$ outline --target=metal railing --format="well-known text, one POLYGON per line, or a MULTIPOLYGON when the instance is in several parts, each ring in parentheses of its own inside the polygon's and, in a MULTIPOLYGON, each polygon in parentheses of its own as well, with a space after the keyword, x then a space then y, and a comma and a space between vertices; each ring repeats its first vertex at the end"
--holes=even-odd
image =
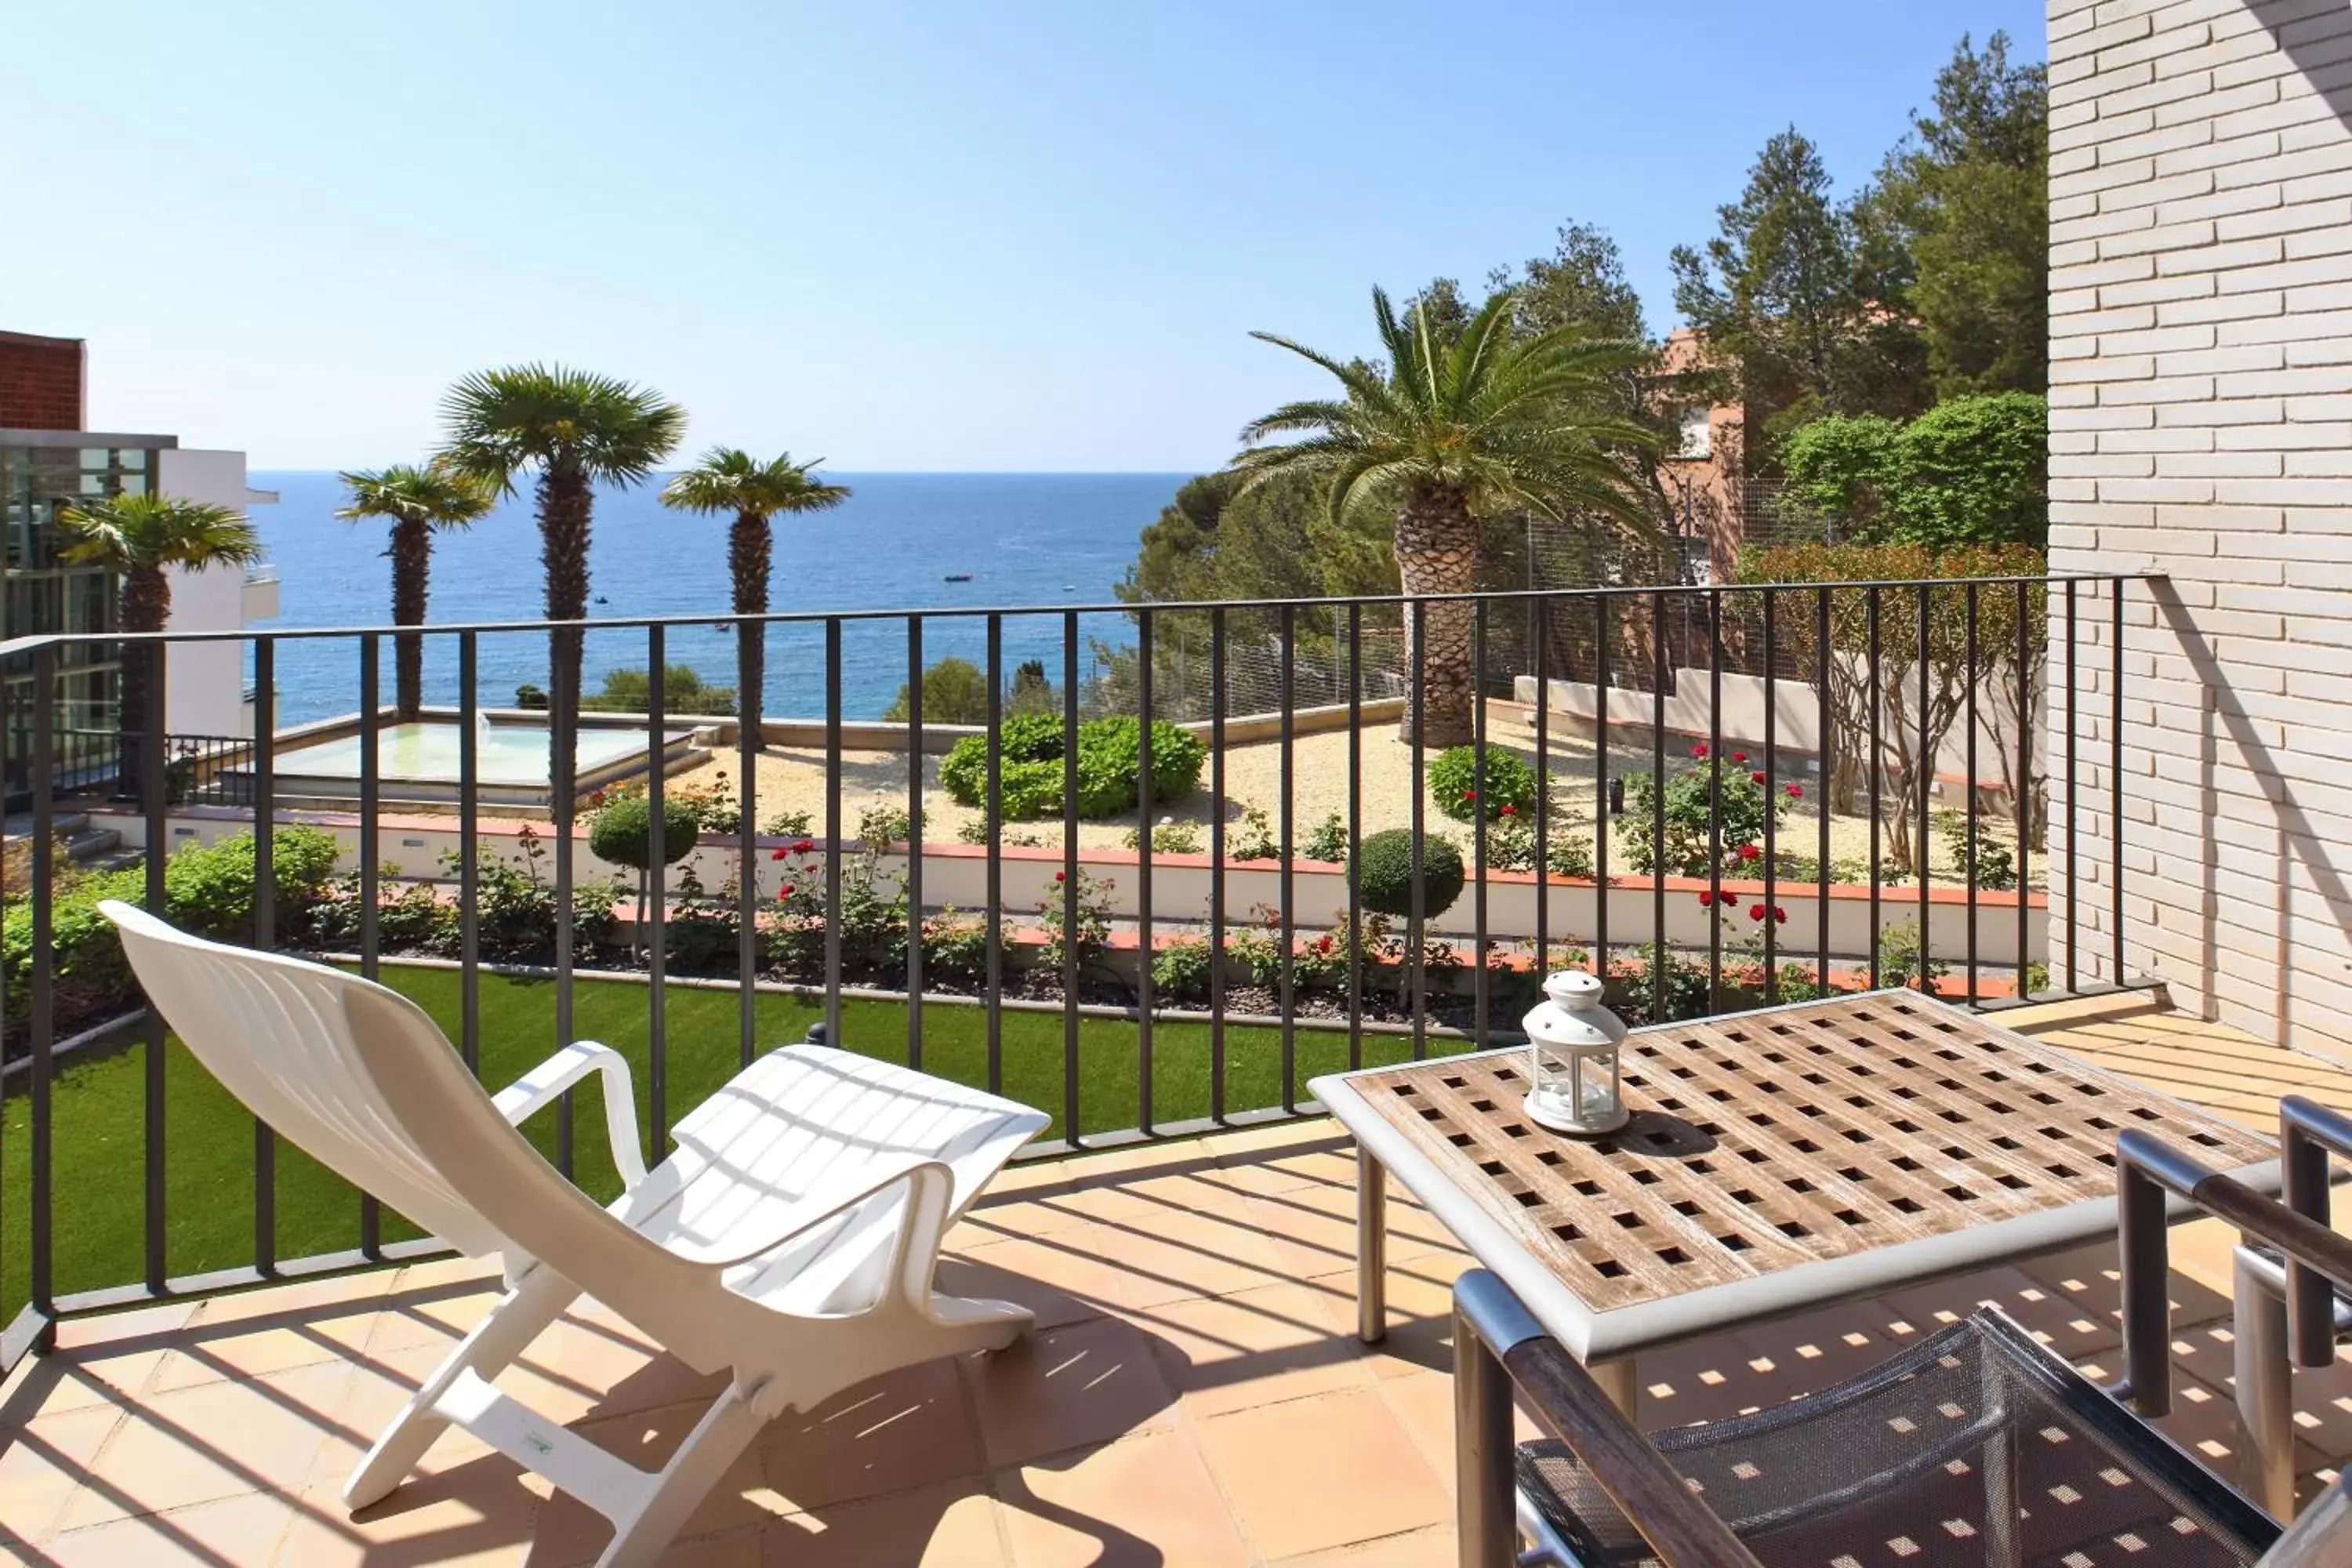
MULTIPOLYGON (((671 1122, 672 998, 716 981, 735 993, 731 1056, 747 1064, 764 1046, 760 1009, 782 989, 804 998, 826 1040, 1034 1096, 1057 1117, 1055 1149, 1170 1135, 1299 1111, 1313 1071, 1505 1039, 1545 968, 1580 960, 1611 975, 1618 1006, 1651 1020, 1905 982, 1989 1005, 2034 988, 2083 992, 2123 980, 2121 878, 2103 878, 2111 952, 2081 952, 2075 868, 2087 826, 2103 867, 2125 865, 2120 737, 2125 576, 1789 586, 1597 589, 1465 596, 719 616, 740 637, 798 637, 815 650, 802 686, 818 702, 785 742, 822 752, 822 784, 804 831, 768 809, 758 737, 735 735, 731 821, 706 816, 693 865, 672 870, 663 825, 688 786, 649 768, 649 868, 614 907, 585 855, 575 695, 551 683, 549 798, 541 831, 521 837, 482 768, 486 644, 562 630, 543 621, 424 627, 429 662, 453 678, 454 780, 424 804, 385 774, 379 726, 357 722, 352 797, 339 814, 280 810, 289 762, 276 733, 198 750, 175 797, 170 740, 145 734, 126 837, 171 845, 219 835, 221 805, 278 826, 252 845, 251 901, 226 936, 334 952, 372 977, 402 957, 390 922, 437 921, 457 975, 445 1026, 471 1068, 484 1058, 484 976, 527 961, 558 1040, 573 1037, 583 986, 624 967, 643 985, 647 1126, 671 1122), (977 652, 987 691, 977 846, 940 834, 923 768, 899 764, 904 844, 858 843, 845 796, 849 745, 922 756, 926 659, 954 647, 977 652), (1134 849, 1082 844, 1081 645, 1102 626, 1120 628, 1138 730, 1134 849), (1428 783, 1444 751, 1419 729, 1395 751, 1365 647, 1404 633, 1408 715, 1470 679, 1465 743, 1475 780, 1499 789, 1508 752, 1534 775, 1526 806, 1436 823, 1428 783), (1008 781, 1034 791, 1035 770, 1005 753, 1009 628, 1040 625, 1058 642, 1056 847, 1010 844, 1008 781), (1155 848, 1160 653, 1178 641, 1210 663, 1204 852, 1155 848), (317 909, 280 908, 280 835, 306 818, 341 831, 350 871, 317 909), (1365 830, 1384 817, 1410 829, 1408 899, 1380 918, 1366 883, 1365 830), (1244 645, 1276 669, 1273 711, 1234 710, 1226 674, 1244 645), (849 711, 852 652, 868 688, 878 668, 905 676, 904 721, 849 711), (1302 710, 1293 672, 1302 647, 1349 676, 1343 704, 1302 710), (1462 903, 1433 907, 1434 830, 1462 841, 1462 903), (524 852, 542 923, 519 934, 498 910, 524 852), (1313 861, 1300 802, 1320 790, 1342 858, 1313 861), (418 812, 446 824, 439 866, 383 868, 428 836, 418 812), (1509 621, 1529 668, 1489 667, 1490 630, 1509 621), (1665 679, 1689 624, 1717 656, 1665 679), (1748 678, 1720 654, 1733 634, 1769 652, 1748 678), (2010 785, 1979 777, 1982 745, 2014 759, 2010 785), (2068 917, 2045 938, 2040 873, 2068 917), (1204 957, 1178 992, 1171 944, 1204 957), (1266 842, 1237 803, 1255 789, 1266 842), (1899 879, 1886 855, 1899 842, 1915 864, 1899 879), (1930 865, 1939 808, 1950 852, 1930 865)), ((61 1313, 403 1256, 373 1202, 356 1202, 346 1246, 281 1247, 275 1139, 251 1124, 251 1247, 175 1267, 171 1222, 198 1198, 175 1191, 173 1157, 217 1129, 170 1127, 165 1023, 150 1014, 138 1038, 140 1127, 116 1130, 141 1163, 139 1247, 106 1266, 62 1233, 93 1222, 58 1190, 58 1045, 93 1016, 89 965, 60 966, 58 817, 78 805, 77 741, 55 718, 63 637, 0 644, 10 768, 31 794, 26 851, 0 890, 10 921, 5 1026, 25 1162, 0 1151, 0 1300, 25 1302, 0 1361, 41 1342, 61 1313), (82 1272, 60 1289, 61 1252, 82 1272)), ((393 627, 108 638, 160 693, 173 641, 247 641, 259 712, 278 711, 282 653, 350 655, 340 706, 388 721, 382 657, 393 627)), ((631 720, 656 757, 674 741, 665 694, 666 637, 709 616, 570 623, 648 670, 647 712, 631 720)), ((146 905, 173 914, 163 856, 147 857, 146 905)), ((573 1171, 572 1111, 566 1099, 550 1153, 573 1171)))

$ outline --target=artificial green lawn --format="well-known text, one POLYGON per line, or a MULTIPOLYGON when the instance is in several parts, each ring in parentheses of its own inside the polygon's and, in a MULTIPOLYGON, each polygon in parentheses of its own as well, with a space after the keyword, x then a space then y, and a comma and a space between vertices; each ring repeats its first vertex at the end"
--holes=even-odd
MULTIPOLYGON (((53 1270, 58 1295, 139 1282, 143 1271, 144 1047, 135 1031, 126 1041, 68 1058, 53 1079, 53 1270)), ((254 1150, 251 1117, 173 1040, 165 1050, 166 1268, 173 1277, 247 1265, 253 1261, 254 1150)), ((665 991, 668 1115, 674 1121, 722 1084, 738 1065, 738 992, 670 987, 665 991)), ((351 1188, 281 1142, 277 1158, 275 1238, 279 1258, 342 1251, 359 1244, 359 1198, 351 1188)), ((486 974, 480 978, 481 1077, 493 1089, 515 1079, 554 1049, 552 983, 486 974)), ((29 1100, 22 1077, 9 1085, 0 1141, 0 1324, 11 1319, 29 1295, 29 1100)), ((1137 1027, 1125 1020, 1081 1021, 1080 1133, 1130 1128, 1137 1123, 1137 1027)), ((1003 1014, 1003 1091, 1056 1118, 1043 1138, 1062 1137, 1063 1020, 1059 1014, 1003 1014)), ((581 977, 574 984, 574 1033, 610 1044, 631 1058, 642 1127, 649 1127, 647 1058, 650 994, 647 985, 581 977)), ((1154 1121, 1167 1123, 1209 1114, 1209 1032, 1203 1025, 1160 1022, 1154 1029, 1154 1121)), ((976 1006, 933 1004, 924 1009, 924 1068, 974 1086, 986 1083, 985 1014, 976 1006)), ((1279 1033, 1270 1028, 1233 1026, 1226 1031, 1226 1109, 1234 1112, 1279 1103, 1279 1033)), ((845 999, 842 1044, 887 1059, 904 1059, 908 1017, 903 1003, 845 999)), ((601 1093, 593 1080, 576 1095, 574 1177, 603 1199, 618 1192, 604 1139, 601 1093)), ((416 1000, 456 1038, 461 1012, 457 972, 386 966, 382 978, 416 1000)), ((823 1010, 815 1002, 762 992, 756 998, 759 1047, 800 1041, 823 1010)), ((1297 1083, 1348 1065, 1345 1032, 1301 1026, 1296 1034, 1297 1083)), ((1362 1041, 1367 1066, 1409 1056, 1409 1039, 1367 1034, 1362 1041)), ((558 1116, 551 1107, 525 1126, 551 1159, 558 1116)), ((388 1214, 382 1233, 388 1241, 416 1233, 388 1214)), ((1460 1048, 1459 1043, 1432 1037, 1433 1052, 1460 1048)))

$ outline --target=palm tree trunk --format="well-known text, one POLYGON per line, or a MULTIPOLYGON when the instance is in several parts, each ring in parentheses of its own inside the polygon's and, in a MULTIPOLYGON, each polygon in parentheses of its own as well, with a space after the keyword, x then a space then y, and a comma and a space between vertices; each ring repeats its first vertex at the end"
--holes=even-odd
MULTIPOLYGON (((768 610, 771 570, 771 535, 768 519, 755 512, 739 511, 730 531, 729 561, 733 590, 733 609, 737 615, 762 615, 768 610)), ((739 625, 738 710, 740 722, 754 749, 764 751, 763 697, 765 624, 746 622, 739 625)))
MULTIPOLYGON (((569 468, 554 467, 543 472, 539 484, 538 510, 542 545, 546 619, 575 622, 585 617, 589 587, 588 553, 591 541, 592 491, 584 476, 569 468)), ((572 785, 576 771, 576 743, 557 745, 556 737, 574 742, 582 677, 583 633, 573 627, 551 632, 551 695, 567 708, 569 722, 551 725, 551 798, 560 819, 568 822, 572 813, 572 785)))
MULTIPOLYGON (((430 525, 422 519, 402 519, 393 525, 390 554, 393 565, 392 618, 396 626, 423 626, 426 616, 431 545, 430 525)), ((404 633, 395 635, 395 679, 397 717, 403 721, 415 721, 421 710, 423 640, 420 633, 404 633)))
MULTIPOLYGON (((150 724, 164 722, 163 693, 152 689, 151 675, 156 645, 122 645, 118 708, 119 721, 118 794, 135 799, 142 796, 142 743, 150 724)), ((160 567, 132 567, 124 573, 120 591, 119 621, 125 633, 163 631, 169 618, 171 599, 168 578, 160 567)))
MULTIPOLYGON (((1410 742, 1418 735, 1423 746, 1449 747, 1473 739, 1473 711, 1478 673, 1473 667, 1474 605, 1465 601, 1431 603, 1423 608, 1420 632, 1426 641, 1421 655, 1423 682, 1410 697, 1399 738, 1410 742)), ((1393 543, 1403 591, 1408 595, 1469 593, 1474 587, 1480 534, 1464 495, 1455 490, 1433 489, 1410 492, 1399 515, 1393 543)), ((1416 630, 1408 606, 1406 631, 1407 668, 1413 668, 1416 630)))

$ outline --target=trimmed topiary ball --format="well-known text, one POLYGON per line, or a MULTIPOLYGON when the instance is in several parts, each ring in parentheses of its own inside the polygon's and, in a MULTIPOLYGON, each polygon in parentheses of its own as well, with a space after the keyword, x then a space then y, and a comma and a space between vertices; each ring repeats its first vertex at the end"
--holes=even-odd
MULTIPOLYGON (((1409 828, 1393 828, 1367 836, 1360 849, 1360 882, 1363 905, 1371 910, 1405 919, 1412 914, 1414 837, 1409 828)), ((1433 919, 1452 906, 1465 888, 1465 872, 1459 850, 1450 840, 1433 836, 1423 839, 1423 915, 1433 919)))
MULTIPOLYGON (((599 858, 642 872, 651 868, 650 804, 644 795, 627 795, 611 802, 597 813, 590 829, 590 848, 599 858)), ((677 864, 694 849, 699 831, 696 814, 688 803, 674 797, 664 798, 664 863, 677 864)))

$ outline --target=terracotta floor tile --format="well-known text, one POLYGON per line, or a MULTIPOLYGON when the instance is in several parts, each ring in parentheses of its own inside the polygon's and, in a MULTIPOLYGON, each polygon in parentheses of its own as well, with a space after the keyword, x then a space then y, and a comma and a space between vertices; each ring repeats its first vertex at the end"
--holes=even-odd
POLYGON ((1444 1568, 1456 1561, 1456 1538, 1454 1527, 1448 1524, 1340 1548, 1282 1559, 1268 1568, 1444 1568))
POLYGON ((1006 1203, 970 1211, 947 1236, 943 1250, 959 1252, 994 1242, 1046 1235, 1086 1224, 1089 1215, 1065 1201, 1066 1194, 1059 1188, 1024 1201, 1006 1203))
MULTIPOLYGON (((1354 1190, 1311 1185, 1252 1198, 1249 1210, 1256 1224, 1272 1238, 1278 1254, 1298 1278, 1310 1278, 1352 1266, 1359 1253, 1354 1190)), ((1387 1255, 1391 1263, 1403 1262, 1433 1250, 1459 1249, 1451 1233, 1424 1209, 1391 1203, 1387 1213, 1387 1255)))
POLYGON ((1129 1312, 1126 1316, 1152 1338, 1163 1373, 1191 1415, 1202 1416, 1368 1384, 1368 1372, 1353 1343, 1331 1331, 1317 1297, 1301 1285, 1280 1284, 1219 1298, 1201 1298, 1129 1312))
POLYGON ((335 1363, 242 1383, 212 1384, 142 1400, 100 1453, 100 1474, 105 1486, 86 1487, 69 1504, 59 1528, 68 1530, 272 1488, 289 1489, 310 1474, 315 1458, 328 1439, 353 1374, 348 1363, 335 1363))
POLYGON ((256 1493, 203 1503, 166 1513, 145 1515, 58 1535, 44 1547, 46 1561, 56 1568, 167 1568, 177 1563, 218 1568, 221 1563, 269 1563, 295 1517, 291 1499, 275 1493, 256 1493))
POLYGON ((765 1568, 1007 1568, 997 1503, 978 1479, 905 1490, 795 1514, 767 1527, 761 1534, 765 1568))
POLYGON ((1228 1294, 1294 1279, 1266 1236, 1246 1218, 1197 1214, 1151 1220, 1149 1226, 1107 1223, 1095 1226, 1103 1245, 1105 1261, 1120 1275, 1117 1289, 1118 1303, 1124 1308, 1141 1309, 1195 1297, 1228 1294))
POLYGON ((1244 1208, 1247 1197, 1214 1179, 1222 1169, 1203 1162, 1195 1168, 1159 1173, 1138 1173, 1135 1176, 1082 1184, 1039 1205, 1098 1221, 1147 1227, 1174 1217, 1195 1214, 1235 1215, 1244 1208))
POLYGON ((249 1329, 241 1324, 199 1325, 188 1332, 158 1370, 150 1388, 161 1394, 215 1382, 269 1373, 351 1358, 363 1350, 379 1316, 372 1306, 362 1310, 325 1314, 313 1319, 293 1316, 275 1322, 255 1320, 249 1329))
MULTIPOLYGON (((1432 1471, 1451 1496, 1455 1484, 1454 1383, 1450 1373, 1426 1372, 1378 1380, 1375 1386, 1432 1471)), ((1541 1435, 1524 1411, 1514 1413, 1517 1441, 1533 1441, 1541 1435)))
POLYGON ((1262 1555, 1274 1560, 1439 1524, 1450 1517, 1451 1503, 1444 1488, 1377 1391, 1360 1390, 1264 1406, 1200 1422, 1196 1429, 1202 1451, 1234 1510, 1246 1538, 1262 1555))
POLYGON ((1103 1315, 1119 1298, 1120 1276, 1104 1258, 1102 1243, 1092 1224, 1081 1224, 1046 1236, 990 1243, 942 1259, 934 1278, 938 1289, 960 1296, 1009 1300, 1031 1310, 1041 1327, 1051 1328, 1103 1315))
POLYGON ((574 1312, 551 1326, 518 1363, 518 1371, 539 1388, 536 1396, 503 1375, 498 1384, 567 1423, 592 1414, 605 1416, 689 1401, 709 1402, 726 1384, 727 1373, 699 1374, 630 1325, 614 1319, 593 1318, 574 1312))
MULTIPOLYGON (((1452 1364, 1452 1283, 1467 1263, 1460 1255, 1432 1252, 1406 1262, 1391 1262, 1387 1278, 1387 1335, 1378 1345, 1358 1347, 1375 1376, 1402 1376, 1427 1371, 1449 1372, 1452 1364)), ((1357 1280, 1353 1269, 1311 1279, 1307 1285, 1333 1333, 1354 1344, 1358 1320, 1357 1280)))
POLYGON ((389 1297, 365 1348, 370 1352, 403 1350, 425 1344, 452 1345, 470 1332, 498 1302, 504 1292, 493 1287, 471 1290, 454 1286, 438 1287, 421 1292, 397 1291, 389 1297))
POLYGON ((144 1348, 100 1347, 71 1352, 52 1352, 24 1368, 5 1407, 0 1407, 0 1426, 26 1418, 34 1409, 48 1414, 131 1401, 145 1392, 158 1369, 174 1353, 167 1342, 159 1341, 144 1348))
POLYGON ((1187 1435, 1172 1431, 1144 1435, 997 1475, 997 1487, 1015 1568, 1250 1568, 1252 1560, 1203 1462, 1187 1435))
POLYGON ((763 1431, 757 1445, 767 1483, 796 1512, 976 1475, 985 1468, 982 1447, 955 1361, 940 1359, 892 1373, 845 1392, 811 1412, 786 1412, 763 1431))
POLYGON ((1343 1134, 1316 1140, 1260 1156, 1221 1161, 1234 1181, 1260 1194, 1271 1194, 1313 1184, 1354 1192, 1358 1171, 1352 1142, 1343 1134))
POLYGON ((306 1493, 276 1558, 277 1568, 513 1568, 531 1556, 535 1517, 541 1503, 509 1460, 491 1453, 446 1472, 411 1482, 356 1517, 348 1514, 332 1490, 306 1493))
POLYGON ((102 1405, 52 1414, 44 1413, 14 1426, 0 1441, 0 1527, 33 1542, 45 1538, 55 1526, 67 1503, 91 1471, 103 1445, 127 1417, 117 1406, 102 1405))
POLYGON ((194 1318, 202 1303, 187 1301, 164 1303, 129 1310, 68 1319, 58 1323, 56 1333, 57 1352, 80 1352, 100 1346, 119 1347, 167 1337, 182 1330, 194 1318))
POLYGON ((1025 1463, 1033 1458, 1169 1426, 1175 1417, 1175 1400, 1145 1334, 1125 1321, 1105 1318, 1026 1335, 1005 1352, 959 1363, 976 1408, 986 1459, 992 1468, 1025 1463))

